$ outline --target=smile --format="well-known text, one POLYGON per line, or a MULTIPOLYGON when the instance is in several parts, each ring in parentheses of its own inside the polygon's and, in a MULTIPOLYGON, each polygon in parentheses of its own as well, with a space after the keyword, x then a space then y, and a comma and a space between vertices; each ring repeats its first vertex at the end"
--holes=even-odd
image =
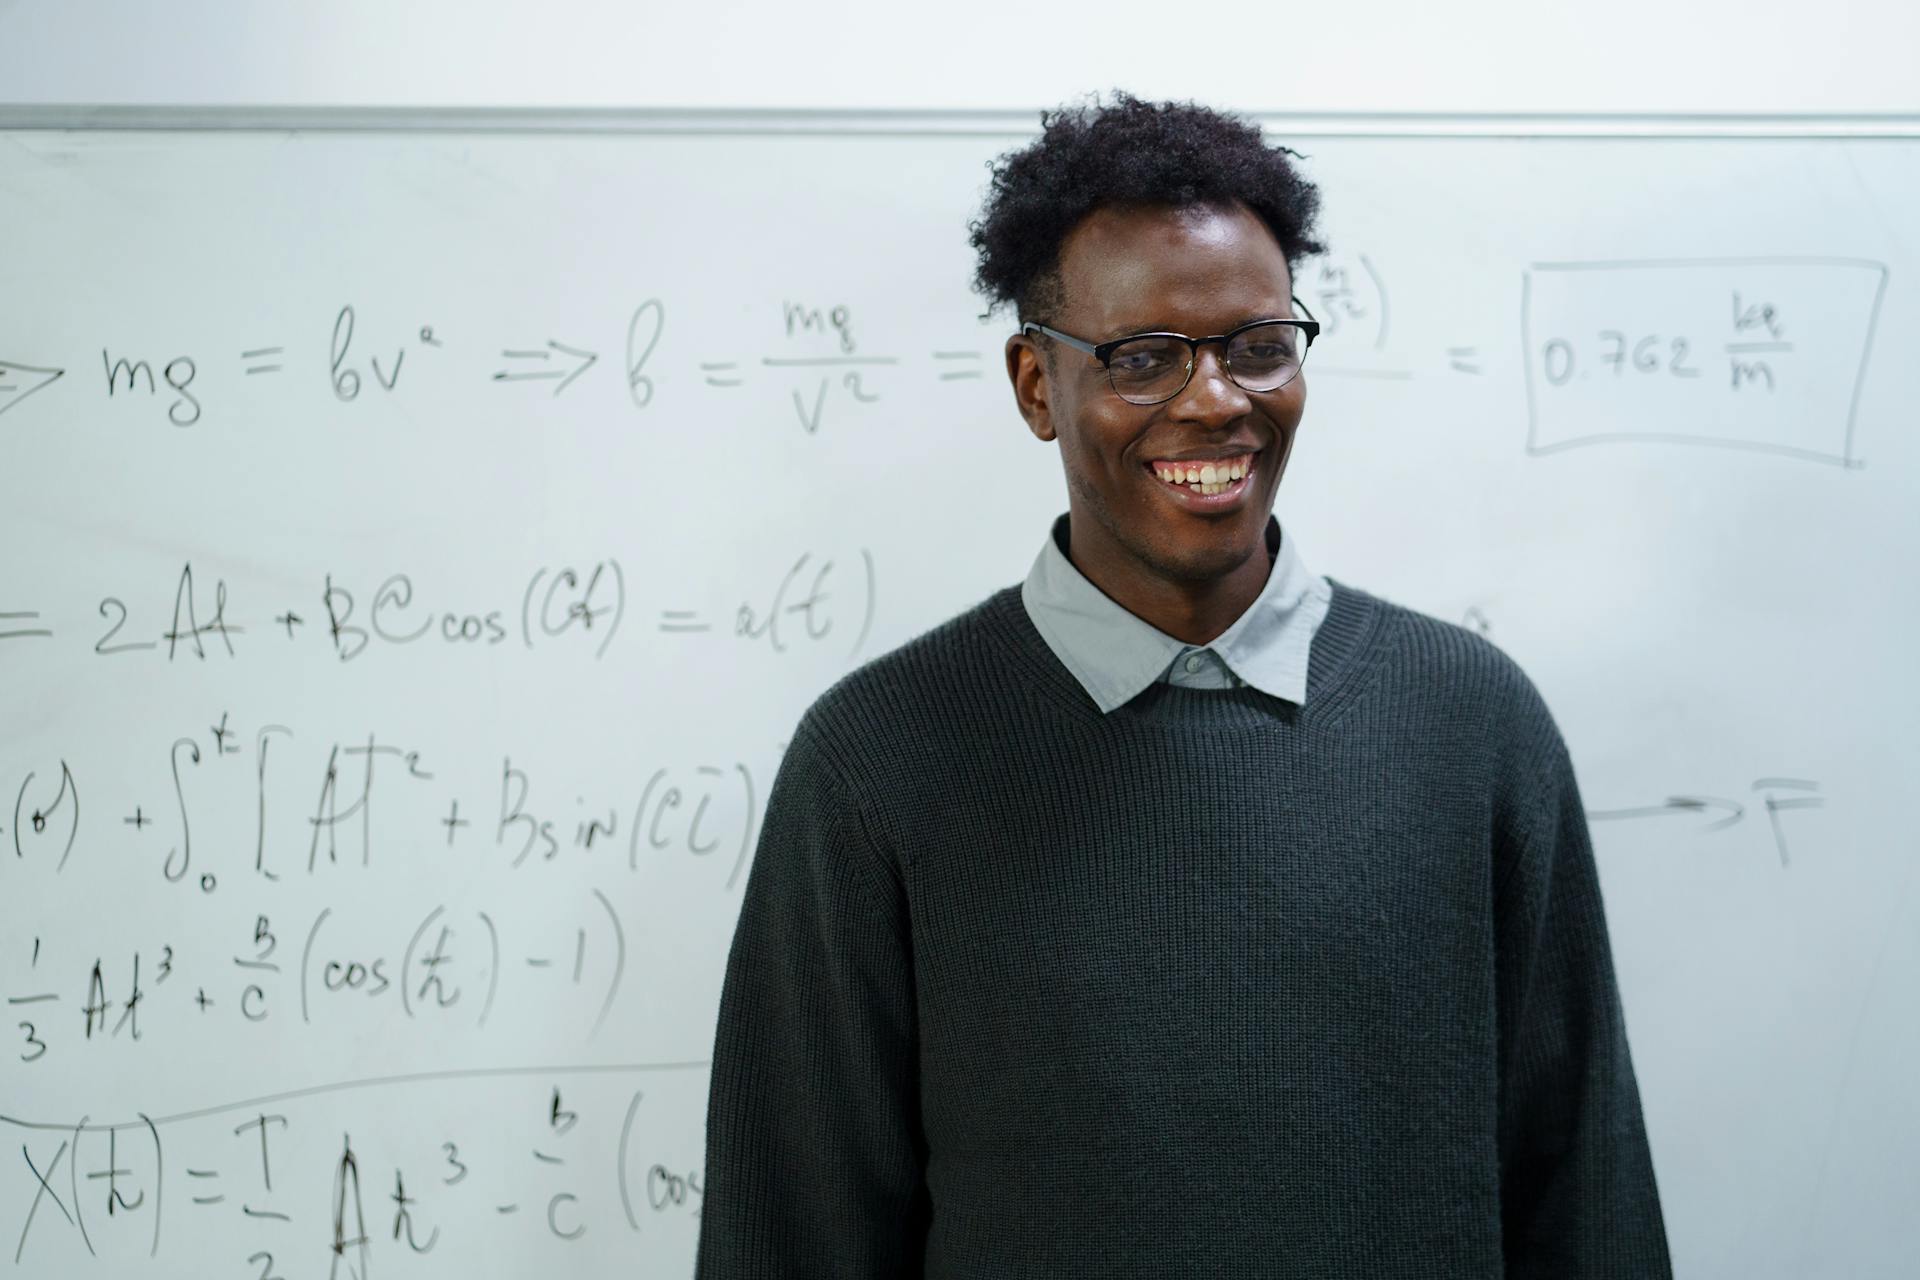
POLYGON ((1252 472, 1254 453, 1247 453, 1230 457, 1201 460, 1156 460, 1146 464, 1148 469, 1169 487, 1204 496, 1224 495, 1232 490, 1244 487, 1241 483, 1252 472))

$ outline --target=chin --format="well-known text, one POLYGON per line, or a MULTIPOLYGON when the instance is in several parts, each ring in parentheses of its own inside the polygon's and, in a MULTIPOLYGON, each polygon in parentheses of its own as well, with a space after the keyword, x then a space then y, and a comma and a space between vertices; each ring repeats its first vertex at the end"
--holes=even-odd
POLYGON ((1170 545, 1163 543, 1155 547, 1146 558, 1160 576, 1172 581, 1199 583, 1215 581, 1232 573, 1253 557, 1260 556, 1264 561, 1264 530, 1266 519, 1264 514, 1247 528, 1241 520, 1219 522, 1221 527, 1215 537, 1202 543, 1187 541, 1170 545))

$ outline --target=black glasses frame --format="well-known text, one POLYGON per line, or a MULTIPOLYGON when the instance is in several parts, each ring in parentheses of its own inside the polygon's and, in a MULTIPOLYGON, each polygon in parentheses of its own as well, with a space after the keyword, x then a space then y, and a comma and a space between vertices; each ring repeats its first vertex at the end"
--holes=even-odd
MULTIPOLYGON (((1229 376, 1240 386, 1233 374, 1228 345, 1232 338, 1247 330, 1276 323, 1293 325, 1301 331, 1305 341, 1301 351, 1301 366, 1321 327, 1304 305, 1295 297, 1292 304, 1306 315, 1306 319, 1273 317, 1251 321, 1223 334, 1197 338, 1171 331, 1154 331, 1131 334, 1101 343, 1093 343, 1037 322, 1027 322, 1021 326, 1022 336, 1037 332, 1095 357, 1106 371, 1111 389, 1125 401, 1135 404, 1158 404, 1175 398, 1189 385, 1201 345, 1217 342, 1222 344, 1223 360, 1229 376), (1189 355, 1182 384, 1170 393, 1151 401, 1133 400, 1122 394, 1112 383, 1111 356, 1122 345, 1143 338, 1160 338, 1177 340, 1189 345, 1189 355)), ((1279 390, 1299 375, 1297 367, 1294 374, 1276 387, 1254 392, 1258 394, 1279 390)))

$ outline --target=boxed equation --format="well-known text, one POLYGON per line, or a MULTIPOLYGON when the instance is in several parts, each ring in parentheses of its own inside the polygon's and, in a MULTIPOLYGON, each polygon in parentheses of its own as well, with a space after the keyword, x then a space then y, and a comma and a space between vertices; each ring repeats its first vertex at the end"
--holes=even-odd
POLYGON ((1837 258, 1746 258, 1701 260, 1535 263, 1523 275, 1522 312, 1529 417, 1528 450, 1536 454, 1605 441, 1679 442, 1761 450, 1850 465, 1854 462, 1853 419, 1888 272, 1880 262, 1837 258))

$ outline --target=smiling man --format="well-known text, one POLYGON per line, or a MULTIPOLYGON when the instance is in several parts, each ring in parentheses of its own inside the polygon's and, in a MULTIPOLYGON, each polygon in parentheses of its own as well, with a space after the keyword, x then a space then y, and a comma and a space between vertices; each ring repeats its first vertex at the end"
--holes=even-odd
POLYGON ((1112 105, 1048 114, 1037 142, 1001 160, 975 237, 982 291, 1019 313, 1006 361, 1017 404, 1034 436, 1058 446, 1069 498, 1026 579, 838 681, 804 715, 776 776, 728 963, 713 1065, 698 1275, 720 1277, 1667 1277, 1671 1268, 1586 823, 1567 750, 1537 689, 1483 638, 1312 572, 1272 511, 1306 404, 1306 366, 1318 328, 1291 295, 1294 264, 1312 253, 1317 194, 1253 125, 1200 107, 1118 98, 1112 105))

